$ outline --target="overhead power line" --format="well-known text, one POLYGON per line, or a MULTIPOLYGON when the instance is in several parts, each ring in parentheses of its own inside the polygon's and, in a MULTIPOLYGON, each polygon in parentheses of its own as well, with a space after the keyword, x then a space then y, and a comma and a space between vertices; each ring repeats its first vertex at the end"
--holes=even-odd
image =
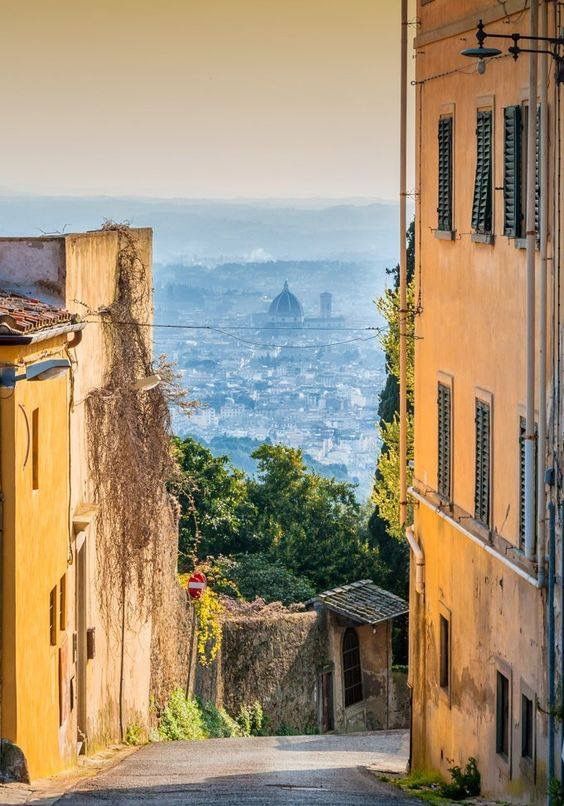
MULTIPOLYGON (((245 345, 267 348, 282 348, 318 350, 323 348, 358 342, 364 342, 376 339, 388 328, 368 326, 356 328, 336 328, 332 329, 318 328, 324 332, 335 332, 344 330, 349 332, 372 331, 372 336, 362 336, 330 342, 303 344, 290 343, 278 344, 270 342, 261 342, 248 340, 236 335, 230 330, 249 330, 256 332, 265 329, 280 331, 280 328, 259 328, 248 326, 235 326, 229 330, 209 325, 183 324, 139 322, 132 320, 112 320, 112 325, 139 327, 144 327, 156 329, 201 330, 213 332, 223 335, 245 345)), ((97 320, 88 319, 87 322, 103 324, 103 320, 97 320)))

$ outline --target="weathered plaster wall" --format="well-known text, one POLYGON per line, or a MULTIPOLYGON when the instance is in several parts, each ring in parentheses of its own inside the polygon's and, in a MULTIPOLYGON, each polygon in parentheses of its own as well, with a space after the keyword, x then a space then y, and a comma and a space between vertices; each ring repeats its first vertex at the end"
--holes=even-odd
MULTIPOLYGON (((50 775, 73 762, 76 747, 75 742, 74 718, 69 701, 72 660, 72 621, 68 618, 70 603, 67 599, 67 617, 62 624, 59 615, 61 577, 70 585, 69 556, 69 502, 68 473, 69 447, 68 414, 70 387, 68 375, 41 382, 19 381, 11 394, 3 395, 0 403, 1 469, 3 504, 2 565, 2 688, 1 721, 2 737, 10 740, 24 752, 30 777, 50 775), (32 416, 35 409, 39 412, 37 465, 38 481, 37 490, 33 484, 31 436, 32 416), (50 591, 57 589, 54 643, 50 639, 50 591), (59 718, 59 666, 61 662, 63 698, 62 722, 59 718)), ((0 361, 21 366, 39 359, 64 357, 65 336, 33 346, 13 348, 0 346, 0 361)))
MULTIPOLYGON (((63 569, 57 568, 55 576, 63 574, 72 553, 72 565, 67 572, 68 642, 72 644, 72 631, 79 633, 76 658, 71 651, 64 687, 74 678, 76 705, 59 736, 59 750, 50 755, 45 738, 52 715, 43 722, 43 710, 55 697, 58 709, 58 681, 53 659, 47 676, 48 694, 35 676, 36 689, 31 691, 18 671, 18 699, 5 705, 34 736, 25 742, 24 752, 30 751, 32 775, 44 775, 67 766, 75 758, 77 738, 83 732, 88 752, 113 741, 132 723, 149 725, 151 692, 163 701, 172 686, 182 682, 189 625, 184 595, 176 582, 176 545, 175 520, 172 511, 163 512, 163 529, 153 556, 147 556, 146 590, 154 586, 161 606, 155 621, 142 605, 134 583, 128 587, 124 615, 119 586, 102 589, 100 543, 97 539, 97 517, 104 502, 95 501, 90 473, 85 400, 91 391, 104 385, 107 361, 103 327, 96 312, 114 301, 117 281, 118 233, 108 231, 35 239, 0 239, 0 284, 55 299, 63 306, 89 319, 79 345, 68 351, 73 366, 66 398, 53 394, 62 380, 34 384, 34 392, 45 397, 46 425, 52 443, 46 449, 53 486, 25 514, 26 522, 20 522, 23 548, 28 538, 49 550, 49 560, 41 567, 41 553, 29 548, 34 563, 37 556, 37 572, 28 566, 19 572, 18 585, 9 595, 27 598, 35 576, 51 582, 51 567, 62 555, 63 569), (86 659, 86 629, 95 631, 94 656, 86 659), (64 519, 56 530, 52 522, 55 511, 64 519), (36 713, 28 710, 37 697, 41 701, 36 713), (44 760, 36 765, 35 747, 44 760), (57 418, 57 426, 50 427, 47 418, 57 418), (101 607, 104 595, 110 607, 101 607), (78 585, 81 573, 85 584, 78 585)), ((14 657, 10 645, 23 641, 40 654, 48 638, 48 594, 38 588, 38 610, 30 609, 30 620, 7 631, 3 658, 14 657)), ((140 281, 146 292, 146 305, 138 313, 143 322, 152 320, 151 284, 152 232, 148 229, 131 231, 144 268, 140 281)), ((34 650, 27 648, 25 657, 38 669, 42 668, 34 650)), ((23 439, 23 423, 17 415, 18 439, 23 439)))
POLYGON ((364 625, 355 628, 359 639, 363 690, 363 701, 344 708, 344 684, 342 668, 342 643, 344 633, 349 624, 335 614, 329 612, 329 643, 331 660, 333 665, 334 705, 335 725, 337 729, 350 732, 366 730, 375 730, 405 727, 409 724, 409 708, 405 710, 406 688, 405 683, 399 675, 394 678, 392 671, 391 627, 389 622, 384 622, 374 626, 364 625))
POLYGON ((475 22, 482 16, 490 29, 527 32, 528 14, 519 14, 504 22, 506 12, 521 12, 522 6, 510 0, 502 7, 492 0, 418 2, 417 96, 417 244, 418 268, 416 272, 422 310, 416 318, 415 409, 415 484, 425 500, 437 504, 437 382, 452 380, 452 505, 441 503, 441 514, 454 517, 450 524, 422 502, 415 505, 415 530, 425 556, 425 598, 410 590, 410 672, 413 683, 413 766, 437 768, 446 776, 451 765, 465 763, 472 754, 478 761, 485 792, 522 803, 545 802, 545 719, 536 707, 536 780, 520 750, 521 687, 525 686, 542 708, 546 706, 544 595, 501 561, 511 559, 534 574, 519 552, 519 427, 525 401, 525 251, 503 235, 503 108, 527 101, 528 59, 489 61, 485 74, 479 75, 459 53, 475 41, 475 22), (493 244, 477 243, 470 238, 476 149, 476 113, 479 108, 493 109, 493 244), (492 408, 491 499, 491 529, 474 521, 475 401, 477 394, 490 396, 492 408), (454 115, 453 240, 437 239, 437 127, 441 114, 454 115), (496 668, 504 668, 511 679, 511 748, 508 763, 495 752, 496 668), (449 695, 438 684, 439 615, 451 619, 451 689, 449 695), (463 529, 500 554, 497 560, 469 537, 463 529))

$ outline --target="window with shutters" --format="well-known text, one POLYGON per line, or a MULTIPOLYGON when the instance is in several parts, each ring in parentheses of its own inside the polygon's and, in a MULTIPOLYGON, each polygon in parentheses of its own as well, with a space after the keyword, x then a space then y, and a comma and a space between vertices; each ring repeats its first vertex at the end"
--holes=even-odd
POLYGON ((488 403, 480 399, 476 399, 475 406, 475 518, 483 524, 489 527, 490 517, 491 465, 491 408, 488 403))
POLYGON ((493 114, 491 110, 479 110, 477 114, 476 137, 476 168, 472 214, 472 226, 475 232, 482 235, 492 234, 492 179, 493 173, 492 169, 493 153, 492 145, 493 121, 493 114))
POLYGON ((443 116, 439 119, 438 130, 438 225, 438 231, 452 231, 453 226, 453 116, 443 116))
POLYGON ((438 454, 437 477, 437 489, 440 496, 450 501, 451 495, 451 469, 452 443, 451 427, 452 417, 451 388, 443 383, 439 383, 437 400, 438 406, 438 454))
POLYGON ((354 628, 347 628, 343 637, 342 656, 343 662, 345 708, 363 699, 361 666, 360 657, 360 649, 358 635, 354 628))
MULTIPOLYGON (((507 107, 504 111, 504 235, 518 239, 524 239, 526 235, 527 185, 528 146, 528 104, 507 107)), ((541 122, 540 108, 537 108, 536 119, 535 168, 535 228, 538 240, 540 229, 540 131, 541 122)))
POLYGON ((439 682, 442 689, 448 690, 450 686, 450 622, 442 613, 439 617, 440 637, 439 643, 440 647, 439 670, 439 682))
POLYGON ((522 168, 523 164, 522 143, 522 108, 518 105, 504 108, 504 234, 509 237, 522 237, 522 168))
MULTIPOLYGON (((520 417, 519 428, 519 544, 520 548, 524 548, 525 538, 525 447, 526 421, 524 417, 520 417)), ((536 523, 537 479, 537 443, 535 439, 534 463, 535 471, 534 491, 535 489, 535 521, 536 523)), ((535 437, 537 434, 537 426, 535 423, 535 437)))

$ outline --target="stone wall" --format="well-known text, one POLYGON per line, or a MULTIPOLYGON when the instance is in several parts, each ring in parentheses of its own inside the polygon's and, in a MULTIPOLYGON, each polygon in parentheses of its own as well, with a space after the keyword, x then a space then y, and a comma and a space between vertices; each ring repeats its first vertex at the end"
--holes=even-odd
POLYGON ((269 729, 276 733, 287 730, 301 732, 318 728, 318 675, 327 664, 327 639, 325 619, 312 612, 284 613, 261 617, 228 619, 225 624, 221 657, 208 669, 198 669, 196 690, 204 699, 212 699, 221 704, 232 714, 237 714, 241 706, 259 700, 269 720, 269 729))

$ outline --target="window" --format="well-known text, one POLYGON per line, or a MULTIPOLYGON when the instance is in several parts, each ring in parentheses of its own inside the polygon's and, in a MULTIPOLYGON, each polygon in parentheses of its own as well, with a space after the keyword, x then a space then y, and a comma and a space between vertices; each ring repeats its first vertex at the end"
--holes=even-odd
POLYGON ((59 627, 62 632, 66 629, 66 575, 63 575, 60 580, 59 593, 59 627))
POLYGON ((452 214, 453 202, 453 119, 450 115, 439 118, 438 132, 438 231, 451 231, 453 227, 453 218, 452 214))
POLYGON ((476 233, 486 235, 492 233, 492 128, 493 123, 491 110, 484 111, 480 110, 477 114, 476 141, 476 168, 474 192, 472 211, 472 227, 476 233))
MULTIPOLYGON (((504 111, 504 234, 509 237, 524 238, 526 234, 526 198, 528 139, 528 106, 524 104, 507 107, 504 111)), ((537 108, 535 155, 535 229, 538 236, 540 229, 540 108, 537 108)))
POLYGON ((510 689, 508 677, 499 671, 497 671, 496 710, 496 752, 507 759, 509 755, 509 716, 510 700, 509 695, 510 689))
POLYGON ((349 628, 344 632, 342 652, 343 656, 344 689, 345 701, 345 707, 349 706, 363 699, 362 686, 362 676, 360 660, 360 652, 358 636, 355 628, 349 628))
POLYGON ((39 490, 39 409, 34 409, 32 413, 32 490, 39 490))
POLYGON ((451 494, 451 388, 442 383, 438 383, 438 445, 437 488, 440 495, 445 499, 450 500, 451 494))
POLYGON ((504 234, 509 237, 522 237, 523 229, 522 200, 522 110, 520 105, 504 108, 504 234))
MULTIPOLYGON (((520 417, 519 434, 519 544, 520 548, 524 548, 525 536, 525 449, 526 421, 524 417, 520 417)), ((538 444, 535 439, 534 462, 535 471, 534 475, 535 479, 534 484, 535 506, 535 522, 536 524, 537 484, 537 450, 538 444)), ((537 433, 537 426, 535 423, 535 437, 537 433)))
POLYGON ((533 701, 523 693, 521 696, 521 757, 532 760, 533 756, 534 722, 533 715, 533 701))
POLYGON ((448 619, 444 616, 440 614, 440 682, 440 687, 447 690, 450 688, 450 624, 448 619))
POLYGON ((491 448, 491 412, 490 405, 482 400, 476 398, 475 407, 475 518, 485 525, 489 526, 490 516, 490 487, 491 483, 490 476, 491 448))
POLYGON ((49 604, 49 622, 50 642, 51 646, 55 646, 57 641, 57 588, 56 586, 50 591, 49 604))

